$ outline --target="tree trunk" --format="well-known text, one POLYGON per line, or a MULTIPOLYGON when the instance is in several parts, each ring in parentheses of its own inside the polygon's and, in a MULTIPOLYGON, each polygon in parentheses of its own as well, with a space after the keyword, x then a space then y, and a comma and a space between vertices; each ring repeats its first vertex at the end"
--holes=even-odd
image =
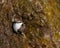
POLYGON ((59 4, 60 6, 60 1, 58 0, 1 0, 0 3, 0 48, 60 48, 60 7, 59 4), (20 33, 17 33, 13 31, 12 24, 12 19, 15 18, 19 18, 19 20, 23 20, 22 21, 25 25, 26 26, 26 30, 20 33))

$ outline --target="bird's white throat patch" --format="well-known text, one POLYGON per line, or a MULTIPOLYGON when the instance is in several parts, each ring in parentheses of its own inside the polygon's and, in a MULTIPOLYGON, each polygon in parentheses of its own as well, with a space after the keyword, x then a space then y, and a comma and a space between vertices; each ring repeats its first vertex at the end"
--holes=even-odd
POLYGON ((23 23, 19 22, 21 23, 14 23, 13 27, 15 31, 19 31, 17 30, 21 28, 23 23))

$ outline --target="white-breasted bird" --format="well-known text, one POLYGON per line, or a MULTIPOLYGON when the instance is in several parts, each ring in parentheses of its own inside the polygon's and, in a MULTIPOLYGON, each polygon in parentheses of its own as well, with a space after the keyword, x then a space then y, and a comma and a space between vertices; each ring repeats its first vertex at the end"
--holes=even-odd
POLYGON ((23 23, 21 22, 13 22, 13 28, 15 32, 16 30, 16 32, 20 29, 21 29, 23 23))
POLYGON ((14 19, 13 17, 12 22, 12 28, 15 33, 23 33, 23 32, 25 29, 25 25, 22 21, 17 19, 18 18, 14 19))

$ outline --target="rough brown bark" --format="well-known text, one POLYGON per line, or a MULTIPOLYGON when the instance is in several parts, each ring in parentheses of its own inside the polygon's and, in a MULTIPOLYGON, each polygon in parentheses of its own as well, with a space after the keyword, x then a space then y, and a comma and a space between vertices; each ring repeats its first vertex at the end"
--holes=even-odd
POLYGON ((58 0, 3 0, 5 1, 1 3, 1 0, 0 3, 0 48, 60 48, 60 9, 59 4, 60 6, 60 1, 58 0), (17 17, 21 19, 19 20, 23 19, 21 20, 25 23, 26 27, 26 30, 23 35, 14 33, 12 29, 12 19, 14 16, 14 14, 17 19, 17 17))

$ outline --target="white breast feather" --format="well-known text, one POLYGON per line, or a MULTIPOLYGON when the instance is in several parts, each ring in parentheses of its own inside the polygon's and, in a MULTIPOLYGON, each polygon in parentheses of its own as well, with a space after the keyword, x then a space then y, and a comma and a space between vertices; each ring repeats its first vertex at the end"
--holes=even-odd
POLYGON ((20 29, 23 23, 15 23, 13 27, 16 32, 17 32, 18 29, 20 29))

